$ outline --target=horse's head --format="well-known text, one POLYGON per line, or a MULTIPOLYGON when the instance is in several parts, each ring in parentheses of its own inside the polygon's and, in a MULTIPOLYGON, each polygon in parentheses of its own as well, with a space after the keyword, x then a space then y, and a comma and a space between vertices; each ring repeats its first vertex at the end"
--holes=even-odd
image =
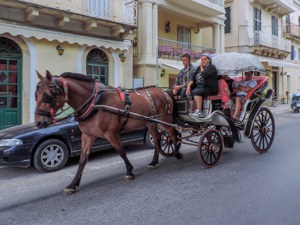
POLYGON ((40 128, 44 128, 55 123, 55 115, 58 110, 62 108, 67 100, 68 93, 66 85, 66 81, 64 79, 52 76, 48 70, 45 78, 37 71, 37 75, 40 81, 37 85, 35 96, 36 100, 35 122, 36 126, 40 128))

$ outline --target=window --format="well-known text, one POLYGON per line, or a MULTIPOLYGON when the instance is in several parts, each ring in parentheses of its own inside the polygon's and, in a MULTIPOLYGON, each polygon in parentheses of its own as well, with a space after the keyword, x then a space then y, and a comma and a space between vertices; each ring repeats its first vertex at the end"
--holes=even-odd
POLYGON ((286 32, 289 33, 291 32, 291 26, 290 15, 287 15, 286 18, 286 32))
POLYGON ((88 15, 91 16, 98 18, 108 19, 109 13, 109 0, 100 0, 102 1, 96 0, 88 0, 87 3, 87 5, 88 15))
POLYGON ((300 47, 298 50, 298 61, 300 61, 300 47))
POLYGON ((277 36, 278 36, 278 18, 277 18, 274 16, 272 16, 272 35, 277 36))
POLYGON ((179 26, 177 32, 178 30, 178 36, 177 38, 179 42, 190 43, 191 41, 191 32, 189 28, 185 27, 179 26))
POLYGON ((256 8, 254 8, 254 30, 257 31, 261 31, 261 21, 262 23, 261 18, 261 10, 260 10, 256 8))
POLYGON ((225 18, 226 16, 225 23, 225 33, 230 33, 231 31, 231 9, 230 7, 226 7, 225 10, 225 18))
POLYGON ((293 45, 291 47, 291 60, 294 60, 295 58, 295 49, 293 45))
POLYGON ((109 83, 108 76, 108 67, 109 61, 107 56, 102 50, 98 49, 92 49, 88 54, 86 62, 87 68, 86 66, 87 73, 86 71, 87 76, 90 76, 95 79, 98 80, 104 84, 108 84, 109 83))
POLYGON ((300 16, 298 16, 298 24, 300 27, 300 16))

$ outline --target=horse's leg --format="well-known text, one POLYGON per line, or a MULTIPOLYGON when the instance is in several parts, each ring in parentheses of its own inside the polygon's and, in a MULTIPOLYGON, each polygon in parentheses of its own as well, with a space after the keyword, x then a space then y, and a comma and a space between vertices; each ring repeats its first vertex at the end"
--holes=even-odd
POLYGON ((167 126, 163 126, 163 127, 171 136, 175 145, 175 149, 174 156, 179 160, 180 158, 181 160, 183 156, 182 155, 179 151, 177 141, 178 143, 178 139, 176 131, 173 127, 167 126))
POLYGON ((113 131, 112 135, 108 135, 104 137, 112 144, 112 145, 124 161, 126 166, 127 172, 125 178, 125 180, 131 180, 135 177, 133 173, 132 174, 133 167, 128 158, 122 143, 120 136, 114 132, 113 131))
POLYGON ((155 147, 153 158, 151 163, 148 164, 148 168, 151 169, 152 169, 156 168, 156 164, 158 164, 160 148, 160 135, 158 131, 157 126, 156 124, 152 124, 147 126, 148 130, 152 136, 154 141, 155 147))
POLYGON ((81 136, 82 144, 82 149, 79 164, 78 169, 75 176, 73 180, 64 190, 65 194, 71 194, 75 192, 77 187, 79 186, 80 182, 83 172, 85 166, 88 160, 90 150, 94 142, 95 138, 94 136, 90 136, 86 134, 82 133, 82 138, 81 136))

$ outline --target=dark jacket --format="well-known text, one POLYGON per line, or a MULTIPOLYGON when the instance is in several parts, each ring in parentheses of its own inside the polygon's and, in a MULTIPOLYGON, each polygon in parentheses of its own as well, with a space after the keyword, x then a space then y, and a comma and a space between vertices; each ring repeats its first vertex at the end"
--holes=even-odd
MULTIPOLYGON (((218 75, 216 67, 212 64, 208 64, 205 68, 203 72, 201 74, 205 81, 205 93, 207 96, 216 95, 218 94, 218 75)), ((198 67, 195 72, 193 78, 195 84, 196 82, 196 76, 199 72, 200 74, 200 67, 198 67)))
POLYGON ((188 82, 192 79, 196 68, 191 64, 190 65, 188 68, 189 69, 184 68, 181 70, 180 71, 174 85, 182 85, 186 86, 188 82))

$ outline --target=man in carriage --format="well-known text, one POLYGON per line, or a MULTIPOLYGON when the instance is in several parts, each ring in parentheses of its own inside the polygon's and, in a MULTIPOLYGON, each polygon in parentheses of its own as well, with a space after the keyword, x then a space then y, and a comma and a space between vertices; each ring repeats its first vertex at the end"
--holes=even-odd
POLYGON ((185 54, 183 55, 182 56, 182 60, 184 67, 185 68, 181 69, 176 80, 174 85, 172 89, 172 94, 175 95, 182 97, 185 97, 188 83, 190 82, 193 77, 194 73, 196 69, 194 65, 192 64, 191 63, 191 58, 190 54, 185 54))
POLYGON ((238 82, 236 86, 233 90, 234 93, 236 93, 235 104, 235 108, 232 118, 234 122, 238 121, 238 115, 245 100, 245 98, 248 92, 252 90, 257 84, 258 83, 254 80, 253 79, 253 71, 247 71, 249 72, 245 72, 245 79, 238 82))

